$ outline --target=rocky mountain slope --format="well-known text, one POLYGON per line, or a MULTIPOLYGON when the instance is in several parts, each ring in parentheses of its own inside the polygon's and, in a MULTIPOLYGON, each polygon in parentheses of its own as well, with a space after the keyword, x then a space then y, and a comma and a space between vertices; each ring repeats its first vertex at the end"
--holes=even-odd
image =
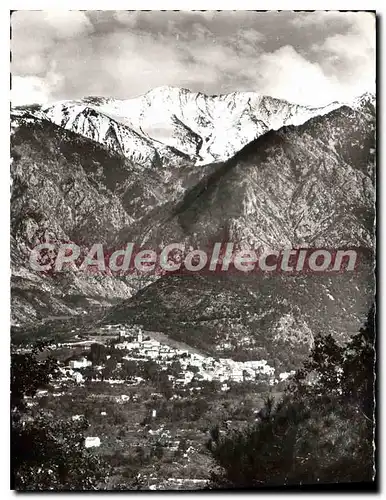
POLYGON ((119 280, 108 276, 96 277, 84 276, 75 273, 50 275, 32 272, 27 261, 32 248, 42 242, 74 242, 86 249, 96 242, 112 245, 120 231, 158 206, 179 198, 186 188, 195 184, 205 171, 186 162, 188 171, 185 177, 180 177, 178 164, 167 168, 160 165, 146 172, 142 166, 130 161, 120 154, 80 135, 61 128, 46 120, 24 111, 12 114, 11 163, 12 184, 11 195, 11 236, 13 279, 13 314, 16 322, 33 321, 46 315, 59 315, 85 311, 88 303, 105 304, 112 300, 128 297, 139 285, 134 279, 119 280))
POLYGON ((350 335, 356 333, 365 320, 372 301, 373 287, 373 273, 371 257, 362 256, 359 272, 334 275, 323 274, 315 275, 289 275, 253 273, 245 276, 219 275, 169 275, 155 282, 137 293, 133 298, 120 303, 110 309, 104 321, 110 323, 138 324, 149 330, 161 330, 174 339, 182 341, 218 357, 230 357, 240 360, 266 359, 272 365, 285 371, 296 369, 307 356, 317 334, 332 334, 341 342, 347 341, 350 335))
POLYGON ((374 207, 375 111, 373 95, 363 96, 349 106, 335 105, 319 110, 307 108, 251 93, 244 93, 210 97, 180 89, 160 88, 137 99, 125 101, 97 98, 59 103, 49 107, 31 106, 14 110, 12 116, 12 207, 11 214, 13 290, 12 312, 15 322, 24 324, 44 319, 49 315, 76 314, 122 301, 110 310, 106 320, 143 324, 153 328, 161 328, 171 336, 218 354, 240 355, 240 345, 247 356, 271 357, 281 350, 294 358, 307 352, 317 331, 332 331, 338 336, 355 331, 365 316, 372 297, 372 259, 374 207), (135 281, 134 277, 88 276, 72 272, 57 274, 31 272, 28 265, 29 252, 35 244, 47 241, 73 241, 87 248, 97 241, 116 248, 129 241, 150 246, 172 242, 184 242, 195 247, 228 240, 268 248, 307 246, 335 248, 353 246, 369 249, 359 273, 344 273, 338 277, 240 276, 166 276, 138 292, 148 281, 135 281))
POLYGON ((374 170, 375 154, 375 109, 371 96, 365 96, 352 107, 341 107, 324 116, 314 118, 299 127, 291 126, 268 132, 248 145, 228 161, 217 165, 216 169, 185 194, 181 202, 149 214, 142 220, 133 224, 124 235, 130 240, 135 234, 145 235, 143 242, 150 246, 165 245, 173 241, 185 242, 186 246, 206 248, 216 241, 232 241, 259 249, 276 249, 301 247, 332 248, 358 247, 358 269, 353 273, 293 276, 255 274, 238 276, 167 276, 151 285, 133 298, 112 308, 106 320, 141 324, 151 329, 157 325, 174 338, 187 341, 214 354, 255 358, 266 356, 288 370, 305 357, 316 333, 332 333, 341 340, 346 340, 348 334, 356 332, 365 319, 373 297, 374 170))
POLYGON ((313 118, 303 125, 284 127, 276 131, 270 131, 249 144, 228 161, 216 165, 215 170, 186 192, 181 202, 150 213, 143 219, 135 223, 120 235, 122 239, 140 236, 148 244, 165 244, 175 241, 184 242, 193 246, 205 246, 216 241, 234 241, 258 248, 330 247, 334 248, 355 246, 371 247, 373 238, 375 135, 375 108, 370 100, 364 100, 361 107, 354 109, 344 106, 324 116, 313 118))

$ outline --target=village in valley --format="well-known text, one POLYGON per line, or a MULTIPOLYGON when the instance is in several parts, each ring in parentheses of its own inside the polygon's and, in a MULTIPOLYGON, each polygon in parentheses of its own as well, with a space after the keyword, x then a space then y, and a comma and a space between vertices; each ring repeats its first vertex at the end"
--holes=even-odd
MULTIPOLYGON (((139 481, 147 489, 194 489, 205 487, 211 465, 206 445, 212 428, 218 424, 220 432, 226 433, 249 424, 257 419, 267 395, 279 394, 291 372, 276 373, 266 360, 238 361, 227 358, 210 356, 190 346, 170 339, 164 333, 147 331, 137 325, 130 326, 116 324, 101 326, 87 334, 80 328, 72 328, 70 338, 52 343, 42 352, 42 356, 51 355, 59 361, 60 377, 47 387, 38 391, 36 396, 27 398, 27 404, 32 412, 42 411, 53 418, 67 418, 75 421, 85 419, 90 424, 83 445, 116 464, 116 475, 111 480, 116 483, 139 481)), ((20 351, 29 350, 25 345, 20 351)))

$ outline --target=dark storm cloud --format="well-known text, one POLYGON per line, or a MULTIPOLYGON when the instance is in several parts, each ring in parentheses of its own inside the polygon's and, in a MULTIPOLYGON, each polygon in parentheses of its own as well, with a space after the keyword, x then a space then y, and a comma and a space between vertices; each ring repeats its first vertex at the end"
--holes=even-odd
POLYGON ((262 13, 242 11, 207 12, 75 11, 19 11, 12 15, 13 96, 14 102, 43 101, 74 98, 86 95, 104 95, 126 98, 141 94, 159 85, 181 86, 211 94, 242 90, 254 90, 297 102, 316 104, 344 98, 373 89, 375 78, 375 18, 370 13, 304 13, 282 12, 262 13))

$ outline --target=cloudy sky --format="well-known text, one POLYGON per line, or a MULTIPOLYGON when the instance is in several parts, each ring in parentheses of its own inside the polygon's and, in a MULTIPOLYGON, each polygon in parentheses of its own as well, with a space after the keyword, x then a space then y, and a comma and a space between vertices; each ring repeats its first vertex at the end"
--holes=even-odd
POLYGON ((40 103, 93 95, 129 98, 142 94, 157 86, 172 85, 212 94, 251 90, 303 104, 319 105, 335 100, 346 100, 367 91, 373 91, 375 83, 375 16, 369 13, 312 12, 308 13, 227 11, 190 12, 62 11, 19 11, 12 14, 12 89, 11 96, 13 104, 40 103))

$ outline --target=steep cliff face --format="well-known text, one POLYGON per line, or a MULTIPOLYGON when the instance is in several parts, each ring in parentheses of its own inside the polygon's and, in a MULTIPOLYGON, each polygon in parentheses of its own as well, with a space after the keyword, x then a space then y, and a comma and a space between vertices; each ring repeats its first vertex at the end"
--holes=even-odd
POLYGON ((61 129, 48 122, 31 117, 14 117, 11 150, 12 159, 11 168, 12 178, 11 207, 12 315, 16 323, 30 322, 56 315, 82 313, 94 304, 108 304, 111 299, 129 297, 133 288, 125 283, 105 277, 103 281, 94 277, 79 276, 75 273, 39 273, 32 271, 29 265, 30 250, 38 243, 72 241, 82 244, 97 234, 103 242, 112 233, 131 221, 118 196, 108 191, 107 187, 97 179, 103 177, 103 169, 111 167, 112 176, 124 170, 124 159, 112 156, 96 144, 61 129))

